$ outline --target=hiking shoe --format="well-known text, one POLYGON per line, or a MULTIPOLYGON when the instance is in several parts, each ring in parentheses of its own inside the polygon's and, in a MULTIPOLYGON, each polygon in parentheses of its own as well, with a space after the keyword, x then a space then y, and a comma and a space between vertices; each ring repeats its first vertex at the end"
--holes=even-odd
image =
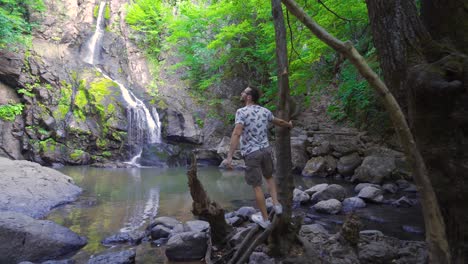
POLYGON ((281 204, 277 204, 273 206, 273 208, 275 212, 276 215, 281 215, 283 211, 282 205, 281 204))
POLYGON ((256 223, 261 226, 261 227, 265 229, 269 227, 271 223, 269 220, 264 221, 263 218, 260 213, 256 213, 251 216, 252 221, 256 223))

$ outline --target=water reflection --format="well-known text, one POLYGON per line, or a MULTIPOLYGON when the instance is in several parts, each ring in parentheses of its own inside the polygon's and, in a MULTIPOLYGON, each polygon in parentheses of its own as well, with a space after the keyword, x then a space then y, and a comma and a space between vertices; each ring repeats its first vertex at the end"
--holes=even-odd
MULTIPOLYGON (((149 168, 109 169, 86 167, 64 167, 60 170, 74 179, 77 184, 85 190, 77 202, 55 209, 48 218, 88 238, 88 245, 77 254, 82 259, 88 259, 90 255, 107 249, 100 244, 101 240, 120 231, 127 231, 141 229, 154 217, 165 216, 176 217, 180 222, 195 219, 191 213, 192 201, 188 188, 186 172, 186 168, 149 168)), ((210 198, 216 201, 227 210, 234 210, 246 205, 254 205, 254 197, 252 189, 245 183, 242 171, 221 171, 214 167, 204 167, 198 169, 198 177, 203 184, 210 198)), ((389 235, 404 239, 424 239, 424 234, 415 235, 403 232, 402 227, 407 226, 424 227, 423 223, 420 208, 398 208, 388 205, 379 205, 370 204, 358 212, 364 224, 364 229, 378 229, 389 235)), ((304 213, 330 230, 338 228, 344 219, 345 215, 330 216, 311 212, 310 205, 301 207, 304 213)), ((304 189, 320 183, 337 183, 345 187, 348 197, 355 196, 352 185, 345 182, 331 179, 315 178, 305 178, 298 176, 295 179, 295 185, 304 189)), ((150 247, 140 246, 138 250, 144 252, 144 258, 149 260, 142 260, 138 263, 163 263, 164 256, 160 255, 161 251, 150 247)))

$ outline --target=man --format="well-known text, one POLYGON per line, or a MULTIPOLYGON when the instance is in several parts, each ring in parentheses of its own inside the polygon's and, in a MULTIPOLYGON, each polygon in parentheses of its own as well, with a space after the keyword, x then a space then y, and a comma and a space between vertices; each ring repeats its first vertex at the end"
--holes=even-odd
POLYGON ((259 97, 259 92, 256 88, 247 87, 241 94, 241 100, 246 106, 236 111, 235 123, 235 127, 231 137, 230 148, 227 158, 223 162, 226 167, 232 169, 232 158, 234 153, 240 142, 240 149, 246 165, 245 178, 246 182, 253 187, 254 192, 257 205, 262 215, 254 214, 251 219, 263 228, 267 228, 270 224, 267 213, 264 195, 261 187, 262 183, 262 175, 266 180, 268 189, 273 201, 275 213, 282 214, 282 207, 277 198, 276 183, 272 176, 273 170, 273 163, 271 155, 271 148, 268 142, 267 131, 269 122, 282 127, 292 128, 292 123, 275 117, 268 109, 257 105, 259 97))

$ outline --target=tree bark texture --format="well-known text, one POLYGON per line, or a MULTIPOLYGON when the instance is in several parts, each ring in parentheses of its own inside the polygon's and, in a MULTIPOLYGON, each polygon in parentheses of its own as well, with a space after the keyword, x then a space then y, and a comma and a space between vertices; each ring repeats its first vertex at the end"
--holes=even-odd
POLYGON ((227 224, 225 218, 225 210, 215 202, 210 200, 202 184, 197 177, 197 164, 195 156, 192 155, 191 165, 187 173, 189 189, 193 200, 192 209, 193 214, 210 223, 210 228, 212 240, 216 244, 224 244, 232 230, 232 227, 227 224))
MULTIPOLYGON (((401 84, 401 91, 405 96, 398 100, 408 105, 407 119, 424 160, 445 222, 445 227, 453 263, 465 263, 468 259, 468 225, 468 214, 465 201, 468 197, 468 86, 468 2, 461 0, 423 0, 420 20, 416 8, 400 8, 406 4, 414 5, 413 1, 367 0, 369 14, 375 45, 379 51, 381 65, 387 82, 401 84), (391 65, 403 50, 406 54, 401 69, 396 69, 391 65), (389 24, 408 24, 407 17, 413 18, 409 26, 388 30, 389 24), (424 36, 425 41, 406 37, 411 36, 424 36), (398 46, 392 45, 395 38, 399 40, 398 46), (401 75, 400 71, 405 71, 407 75, 401 75), (393 50, 390 46, 396 46, 393 50)), ((426 225, 426 232, 432 232, 426 225)))
MULTIPOLYGON (((283 206, 284 211, 270 237, 272 244, 272 252, 282 255, 286 255, 292 243, 292 239, 287 239, 296 236, 290 233, 290 222, 292 209, 293 179, 291 172, 292 167, 291 158, 290 132, 288 128, 276 127, 276 175, 278 190, 278 197, 280 202, 283 206)), ((278 105, 278 117, 285 120, 290 120, 289 111, 289 90, 288 65, 286 35, 286 29, 284 23, 284 18, 281 4, 281 0, 272 0, 272 13, 275 30, 276 44, 276 57, 278 69, 279 100, 278 105)))
MULTIPOLYGON (((420 192, 424 218, 426 229, 426 240, 428 244, 430 260, 434 263, 450 263, 450 254, 447 242, 444 223, 441 214, 434 191, 432 187, 424 161, 417 147, 407 123, 404 115, 399 105, 386 86, 367 64, 364 59, 349 42, 343 43, 332 36, 322 28, 301 9, 297 5, 293 0, 283 0, 289 11, 293 14, 311 30, 317 37, 336 50, 344 54, 376 91, 379 96, 383 99, 384 106, 388 112, 413 170, 414 178, 420 192)), ((382 1, 374 1, 380 3, 382 1)))

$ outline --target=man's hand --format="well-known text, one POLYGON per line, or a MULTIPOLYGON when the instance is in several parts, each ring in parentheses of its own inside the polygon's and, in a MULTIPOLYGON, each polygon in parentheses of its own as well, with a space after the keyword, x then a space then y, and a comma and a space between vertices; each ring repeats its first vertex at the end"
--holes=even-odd
POLYGON ((231 170, 233 169, 232 162, 232 158, 229 157, 227 158, 226 159, 222 161, 222 165, 224 165, 227 169, 231 170))

